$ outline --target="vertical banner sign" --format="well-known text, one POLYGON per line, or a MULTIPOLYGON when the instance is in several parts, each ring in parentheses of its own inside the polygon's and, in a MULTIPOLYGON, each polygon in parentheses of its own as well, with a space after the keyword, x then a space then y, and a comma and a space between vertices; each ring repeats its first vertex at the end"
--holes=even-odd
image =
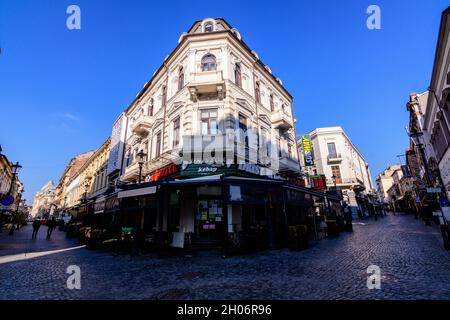
POLYGON ((301 137, 303 153, 305 164, 306 167, 314 166, 314 161, 313 156, 312 145, 311 140, 309 135, 302 135, 301 137))

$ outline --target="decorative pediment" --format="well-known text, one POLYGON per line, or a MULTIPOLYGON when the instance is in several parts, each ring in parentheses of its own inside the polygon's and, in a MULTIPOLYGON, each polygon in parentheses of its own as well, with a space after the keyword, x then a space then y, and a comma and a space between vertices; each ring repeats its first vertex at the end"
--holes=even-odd
POLYGON ((255 112, 254 107, 253 107, 244 99, 237 98, 236 100, 236 104, 243 108, 247 110, 248 112, 253 113, 255 112))
POLYGON ((171 107, 167 110, 167 114, 169 115, 173 113, 179 109, 183 106, 183 102, 174 102, 171 107))
POLYGON ((271 123, 270 119, 267 115, 263 114, 261 114, 260 116, 259 114, 259 119, 265 123, 269 126, 271 125, 271 123))

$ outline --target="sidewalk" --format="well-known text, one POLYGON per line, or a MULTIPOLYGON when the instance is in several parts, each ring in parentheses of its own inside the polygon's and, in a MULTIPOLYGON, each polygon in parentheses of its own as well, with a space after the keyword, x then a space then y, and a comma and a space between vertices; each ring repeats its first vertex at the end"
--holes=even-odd
POLYGON ((66 239, 66 232, 62 232, 55 228, 53 232, 50 240, 46 240, 47 230, 47 226, 40 226, 36 241, 31 239, 32 233, 32 226, 29 224, 14 232, 14 235, 10 236, 9 231, 5 230, 0 234, 0 256, 10 255, 23 253, 47 251, 52 250, 65 249, 78 245, 77 239, 66 239))

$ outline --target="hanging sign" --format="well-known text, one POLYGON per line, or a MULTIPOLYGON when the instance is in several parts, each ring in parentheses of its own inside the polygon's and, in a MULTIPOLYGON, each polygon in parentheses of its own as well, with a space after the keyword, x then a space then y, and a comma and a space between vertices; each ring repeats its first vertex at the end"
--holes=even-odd
POLYGON ((307 167, 314 166, 313 151, 312 147, 312 143, 309 135, 302 135, 301 138, 303 149, 303 154, 306 168, 307 167))

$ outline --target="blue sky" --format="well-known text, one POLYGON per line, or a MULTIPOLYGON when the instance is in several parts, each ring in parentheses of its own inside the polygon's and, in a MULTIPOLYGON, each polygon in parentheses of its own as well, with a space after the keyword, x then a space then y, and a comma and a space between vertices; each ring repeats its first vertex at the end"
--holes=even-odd
POLYGON ((319 126, 341 125, 368 161, 374 176, 388 165, 398 161, 396 156, 403 153, 408 144, 405 128, 408 118, 405 106, 410 92, 425 92, 430 80, 441 13, 448 4, 445 0, 421 1, 407 0, 371 1, 358 0, 272 1, 217 1, 117 1, 59 0, 50 1, 0 0, 0 115, 0 142, 6 155, 13 161, 20 161, 24 167, 19 177, 25 182, 26 199, 31 202, 35 192, 50 179, 57 181, 69 160, 75 155, 98 147, 110 134, 113 121, 128 105, 168 54, 175 48, 179 37, 194 21, 208 17, 222 17, 239 30, 246 42, 283 82, 295 99, 294 106, 298 135, 319 126), (71 31, 66 28, 66 7, 76 3, 81 9, 81 30, 71 31), (366 26, 366 8, 374 3, 381 8, 382 30, 369 30, 366 26))

